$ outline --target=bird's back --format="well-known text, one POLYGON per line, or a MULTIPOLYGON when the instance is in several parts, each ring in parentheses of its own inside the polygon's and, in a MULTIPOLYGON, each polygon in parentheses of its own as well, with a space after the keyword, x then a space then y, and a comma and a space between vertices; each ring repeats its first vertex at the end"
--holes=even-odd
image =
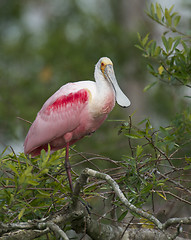
POLYGON ((62 87, 45 102, 43 106, 39 112, 28 133, 24 143, 24 150, 26 154, 38 155, 43 147, 46 151, 48 147, 48 142, 51 146, 52 150, 56 150, 64 147, 67 141, 72 143, 79 139, 87 134, 83 126, 81 126, 81 132, 76 133, 76 137, 68 133, 74 132, 78 129, 80 125, 85 124, 89 117, 88 105, 92 94, 95 90, 95 82, 89 81, 80 81, 82 82, 70 83, 67 84, 62 87))

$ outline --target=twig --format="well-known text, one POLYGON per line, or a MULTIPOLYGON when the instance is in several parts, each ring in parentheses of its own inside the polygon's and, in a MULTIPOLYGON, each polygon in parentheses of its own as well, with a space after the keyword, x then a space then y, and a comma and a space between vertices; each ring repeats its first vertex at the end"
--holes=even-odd
POLYGON ((131 224, 134 218, 134 215, 130 220, 126 227, 125 228, 121 236, 120 235, 120 239, 123 239, 123 237, 125 233, 131 224))
POLYGON ((184 187, 184 186, 177 182, 172 179, 171 179, 168 177, 167 177, 163 174, 157 170, 156 173, 165 179, 172 183, 176 186, 177 186, 185 191, 191 195, 191 191, 188 189, 184 187))
MULTIPOLYGON (((131 152, 132 157, 134 157, 134 153, 133 148, 131 144, 131 140, 132 139, 128 138, 128 141, 131 152)), ((131 133, 132 123, 131 116, 129 116, 129 135, 131 133)))
POLYGON ((156 146, 154 145, 153 141, 148 138, 149 137, 144 136, 145 138, 153 147, 155 149, 160 153, 162 154, 160 155, 162 155, 166 158, 170 165, 170 166, 174 166, 173 165, 170 161, 169 157, 167 156, 165 152, 164 152, 156 146))
POLYGON ((174 194, 169 191, 154 190, 152 190, 153 193, 157 193, 158 192, 159 193, 168 194, 172 196, 180 201, 181 201, 187 204, 191 205, 191 202, 188 201, 174 194))
POLYGON ((18 119, 26 122, 30 124, 31 124, 33 123, 20 117, 15 117, 18 119))
MULTIPOLYGON (((91 159, 88 159, 85 155, 84 157, 83 153, 79 152, 75 149, 70 147, 70 149, 74 151, 76 153, 78 154, 76 155, 83 157, 83 160, 84 158, 86 163, 86 161, 91 164, 99 171, 100 171, 99 167, 92 162, 91 163, 91 159)), ((82 163, 81 161, 80 163, 82 163)))

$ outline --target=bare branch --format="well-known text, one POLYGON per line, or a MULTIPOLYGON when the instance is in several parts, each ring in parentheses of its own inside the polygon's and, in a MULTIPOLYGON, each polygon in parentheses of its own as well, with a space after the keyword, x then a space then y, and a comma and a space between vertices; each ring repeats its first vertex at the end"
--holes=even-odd
POLYGON ((30 240, 32 240, 43 235, 44 235, 49 232, 49 228, 47 228, 43 230, 23 230, 11 231, 10 233, 4 234, 1 238, 0 236, 0 240, 27 240, 25 239, 30 240))
POLYGON ((191 224, 191 217, 186 217, 182 218, 171 218, 166 221, 163 225, 163 229, 166 229, 171 226, 177 224, 191 224))
POLYGON ((15 117, 18 119, 26 122, 30 124, 31 124, 33 123, 20 117, 15 117))
POLYGON ((56 224, 51 221, 47 222, 46 224, 54 233, 59 235, 59 236, 63 238, 63 240, 69 240, 69 239, 63 230, 56 224))
POLYGON ((159 229, 162 229, 162 223, 156 218, 152 215, 147 213, 140 209, 136 207, 132 204, 129 202, 120 189, 118 184, 108 175, 104 173, 101 173, 91 169, 86 168, 83 172, 85 174, 89 176, 90 176, 103 179, 112 187, 116 194, 124 205, 130 209, 130 210, 139 215, 149 220, 155 224, 159 229))
POLYGON ((167 177, 163 174, 157 170, 156 173, 163 177, 165 179, 169 181, 175 185, 182 189, 191 195, 191 191, 187 188, 186 188, 181 184, 177 182, 172 179, 171 179, 168 177, 167 177))
POLYGON ((164 230, 171 226, 175 224, 191 224, 191 217, 179 218, 173 218, 169 219, 163 224, 156 218, 152 215, 136 207, 132 204, 129 202, 120 189, 118 184, 108 175, 104 173, 101 173, 91 169, 86 168, 83 172, 82 175, 84 174, 90 176, 98 178, 103 179, 112 187, 116 194, 124 205, 133 212, 147 219, 156 225, 160 230, 164 230))

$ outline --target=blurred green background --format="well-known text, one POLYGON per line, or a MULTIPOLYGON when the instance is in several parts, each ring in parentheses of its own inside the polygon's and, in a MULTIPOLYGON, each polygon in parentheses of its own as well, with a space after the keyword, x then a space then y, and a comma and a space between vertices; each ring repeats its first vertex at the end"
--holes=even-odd
MULTIPOLYGON (((141 0, 132 1, 128 0, 110 0, 106 1, 100 0, 18 0, 0 0, 0 150, 4 149, 7 145, 11 145, 16 152, 23 152, 23 142, 29 128, 30 124, 18 119, 20 117, 32 122, 43 104, 56 90, 66 83, 81 80, 93 80, 94 66, 100 57, 106 56, 112 59, 119 84, 131 101, 131 106, 127 109, 123 109, 118 106, 111 112, 107 120, 95 134, 90 137, 86 137, 76 144, 76 149, 80 151, 91 152, 117 159, 126 152, 127 139, 118 133, 121 123, 127 120, 129 115, 133 114, 133 121, 137 122, 147 117, 151 118, 152 125, 167 125, 184 102, 177 102, 173 100, 178 93, 181 97, 185 94, 162 84, 158 85, 148 92, 143 92, 144 87, 153 80, 146 68, 147 63, 142 54, 134 45, 138 43, 137 32, 144 36, 148 31, 157 38, 160 34, 161 29, 147 17, 144 11, 149 2, 141 0)), ((176 4, 174 9, 183 9, 185 17, 181 27, 189 28, 190 23, 186 9, 190 9, 189 1, 175 1, 168 1, 167 7, 176 4)), ((159 3, 166 2, 160 0, 159 3)))

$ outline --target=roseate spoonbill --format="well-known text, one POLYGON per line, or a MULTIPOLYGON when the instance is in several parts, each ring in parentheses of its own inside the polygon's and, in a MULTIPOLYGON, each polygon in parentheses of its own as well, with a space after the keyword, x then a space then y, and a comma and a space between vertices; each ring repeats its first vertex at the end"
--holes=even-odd
POLYGON ((39 155, 42 149, 48 150, 48 143, 52 152, 62 148, 66 147, 65 165, 71 190, 72 190, 72 185, 69 161, 68 158, 69 150, 69 146, 85 136, 90 134, 99 128, 113 108, 116 100, 121 107, 127 107, 130 105, 130 101, 121 90, 117 82, 113 68, 113 64, 109 58, 103 57, 98 62, 95 67, 94 78, 95 76, 95 81, 81 81, 73 83, 69 83, 63 86, 46 101, 40 111, 39 111, 35 120, 31 126, 24 142, 24 150, 25 154, 30 154, 33 156, 39 155))

